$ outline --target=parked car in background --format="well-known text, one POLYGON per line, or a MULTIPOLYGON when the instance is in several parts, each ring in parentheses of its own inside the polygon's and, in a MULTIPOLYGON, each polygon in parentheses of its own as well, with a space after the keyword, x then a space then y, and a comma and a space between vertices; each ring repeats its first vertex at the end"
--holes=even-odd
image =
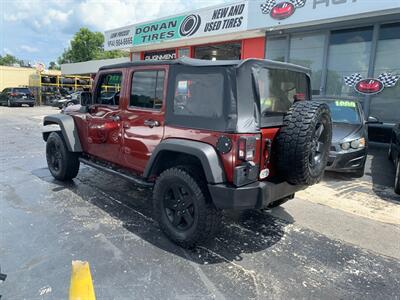
POLYGON ((392 160, 395 166, 396 173, 395 174, 394 189, 395 193, 400 194, 400 123, 397 123, 392 130, 391 138, 390 143, 388 155, 389 159, 392 160))
POLYGON ((8 88, 5 88, 0 94, 0 104, 2 105, 6 105, 10 107, 17 106, 22 106, 23 104, 28 105, 32 108, 35 104, 35 99, 34 94, 28 89, 30 88, 22 87, 12 87, 8 88))
POLYGON ((368 132, 362 107, 358 101, 348 100, 322 99, 318 99, 318 101, 326 102, 330 108, 332 120, 332 143, 326 171, 345 172, 355 177, 362 177, 364 174, 365 165, 367 154, 367 148, 368 132))
POLYGON ((82 98, 91 98, 91 92, 85 91, 78 91, 71 94, 58 99, 54 99, 52 103, 53 108, 54 107, 58 107, 60 109, 70 106, 83 103, 82 102, 82 98))

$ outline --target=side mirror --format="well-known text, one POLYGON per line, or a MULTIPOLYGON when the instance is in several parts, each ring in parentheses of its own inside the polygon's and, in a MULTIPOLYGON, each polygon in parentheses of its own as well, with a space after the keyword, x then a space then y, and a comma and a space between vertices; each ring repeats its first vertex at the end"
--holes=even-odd
POLYGON ((82 92, 81 95, 81 104, 82 106, 86 106, 91 104, 92 97, 92 93, 90 92, 82 92))
POLYGON ((367 121, 366 124, 383 124, 383 122, 379 121, 379 119, 373 116, 369 116, 367 121))

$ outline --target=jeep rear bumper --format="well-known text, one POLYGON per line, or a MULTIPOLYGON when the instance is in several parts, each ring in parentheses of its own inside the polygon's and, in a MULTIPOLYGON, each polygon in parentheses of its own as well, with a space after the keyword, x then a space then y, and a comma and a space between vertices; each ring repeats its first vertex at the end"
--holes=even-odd
POLYGON ((305 189, 307 186, 296 185, 292 185, 286 182, 279 183, 265 182, 257 182, 240 187, 229 186, 224 184, 208 185, 213 202, 216 207, 220 209, 234 209, 238 210, 245 209, 260 209, 277 200, 290 196, 296 192, 305 189))

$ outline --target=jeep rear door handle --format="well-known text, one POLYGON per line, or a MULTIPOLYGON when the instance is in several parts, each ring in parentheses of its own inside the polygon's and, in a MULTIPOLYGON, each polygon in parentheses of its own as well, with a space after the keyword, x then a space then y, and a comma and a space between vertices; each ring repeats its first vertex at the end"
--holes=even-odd
POLYGON ((158 121, 154 120, 145 120, 144 123, 144 125, 149 126, 151 128, 160 126, 160 123, 158 121))
POLYGON ((111 119, 116 122, 120 121, 121 119, 122 118, 118 115, 115 115, 111 116, 111 119))

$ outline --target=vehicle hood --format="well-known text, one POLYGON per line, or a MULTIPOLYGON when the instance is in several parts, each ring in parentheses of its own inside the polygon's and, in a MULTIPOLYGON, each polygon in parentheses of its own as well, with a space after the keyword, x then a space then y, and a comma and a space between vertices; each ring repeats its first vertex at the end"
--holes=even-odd
POLYGON ((353 124, 337 123, 333 123, 332 126, 332 143, 337 143, 342 141, 348 137, 353 136, 356 138, 363 136, 363 131, 361 130, 363 126, 362 124, 353 124))

